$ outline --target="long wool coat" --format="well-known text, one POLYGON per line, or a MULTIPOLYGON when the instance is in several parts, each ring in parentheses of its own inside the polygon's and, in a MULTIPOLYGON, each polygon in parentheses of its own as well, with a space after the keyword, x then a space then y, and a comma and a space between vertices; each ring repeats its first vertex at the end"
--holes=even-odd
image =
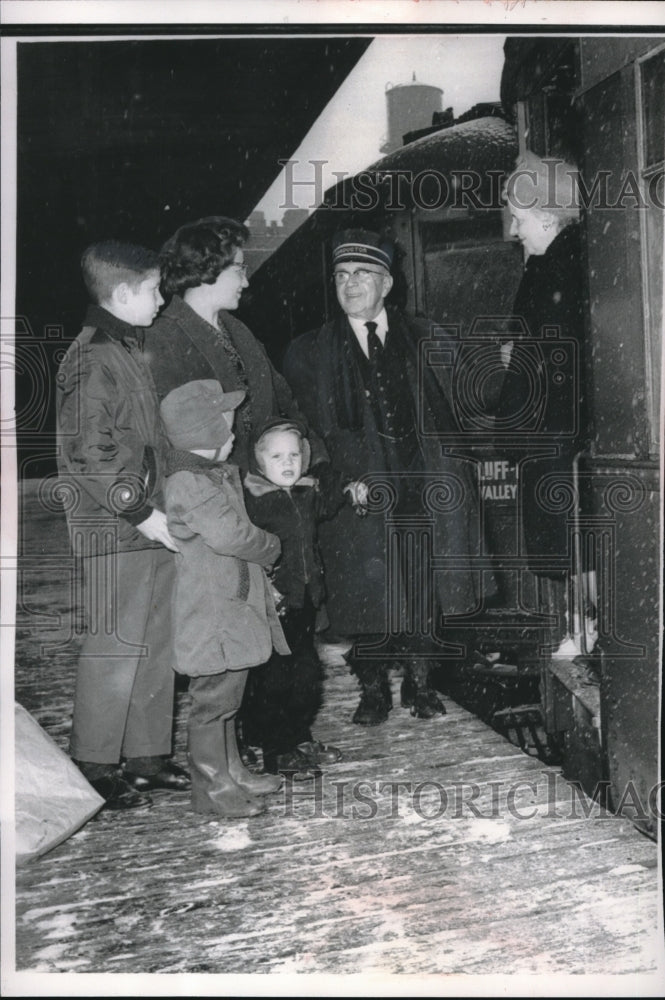
MULTIPOLYGON (((428 601, 435 592, 437 610, 446 614, 462 614, 479 606, 483 584, 482 574, 470 564, 479 553, 480 526, 473 464, 445 454, 435 431, 454 432, 454 421, 447 372, 438 365, 419 377, 418 362, 419 341, 432 335, 428 324, 407 320, 395 310, 388 310, 389 336, 399 336, 404 349, 404 361, 414 414, 425 414, 425 433, 417 432, 425 471, 421 476, 421 485, 431 489, 424 503, 416 533, 419 540, 432 531, 432 553, 439 561, 435 571, 424 563, 425 578, 415 583, 415 600, 428 601)), ((386 474, 382 447, 370 402, 353 369, 352 332, 346 316, 342 316, 293 341, 284 359, 284 373, 312 428, 323 438, 333 466, 347 482, 369 475, 388 483, 388 494, 399 478, 386 474)), ((395 631, 389 608, 414 606, 413 587, 410 599, 393 575, 398 564, 393 552, 388 557, 387 546, 391 510, 379 501, 365 518, 359 518, 350 506, 344 506, 332 521, 321 524, 320 535, 328 595, 327 612, 333 629, 343 634, 365 635, 395 631)))
MULTIPOLYGON (((242 322, 227 312, 220 312, 219 319, 225 329, 232 347, 244 370, 244 379, 239 373, 233 358, 217 330, 198 315, 183 299, 176 295, 145 335, 145 355, 151 369, 159 401, 173 389, 192 380, 217 379, 226 392, 244 388, 247 394, 236 414, 234 447, 231 459, 245 473, 250 466, 251 440, 257 428, 263 425, 268 418, 278 415, 303 420, 302 415, 285 380, 272 365, 263 346, 242 322)), ((319 441, 310 437, 314 464, 326 457, 319 441)))
MULTIPOLYGON (((496 412, 506 428, 517 413, 523 413, 528 422, 538 411, 537 428, 530 425, 524 436, 526 446, 508 457, 524 457, 538 448, 550 449, 550 455, 531 458, 521 465, 520 507, 527 555, 532 569, 546 576, 558 577, 571 559, 569 536, 571 509, 568 503, 559 502, 572 494, 574 456, 587 447, 589 432, 587 369, 585 365, 584 280, 579 225, 573 224, 560 232, 542 255, 530 255, 513 306, 514 315, 523 319, 529 335, 525 345, 528 354, 520 355, 521 342, 516 341, 496 412), (540 358, 533 350, 533 341, 542 343, 540 358), (534 386, 544 388, 544 394, 534 400, 534 386), (557 493, 556 480, 566 485, 557 493), (563 560, 561 569, 557 569, 558 558, 563 560), (563 350, 557 352, 557 339, 563 350)), ((582 479, 578 496, 582 508, 587 502, 585 483, 582 479)), ((509 451, 497 437, 496 452, 509 451)))
POLYGON ((179 547, 176 557, 177 576, 173 599, 173 629, 177 670, 185 675, 199 676, 252 667, 268 660, 274 647, 281 654, 288 655, 289 651, 276 611, 271 589, 264 570, 275 562, 281 550, 278 537, 251 524, 246 513, 238 469, 234 465, 212 463, 186 452, 174 451, 169 457, 171 475, 166 478, 165 492, 168 526, 179 547))

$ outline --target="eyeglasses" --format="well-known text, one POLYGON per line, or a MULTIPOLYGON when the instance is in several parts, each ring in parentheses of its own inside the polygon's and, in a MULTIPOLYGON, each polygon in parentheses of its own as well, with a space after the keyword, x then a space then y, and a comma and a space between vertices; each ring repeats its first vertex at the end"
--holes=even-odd
POLYGON ((337 271, 333 274, 336 285, 341 286, 346 284, 351 277, 359 281, 364 282, 369 280, 371 276, 375 276, 386 277, 387 272, 362 268, 358 268, 353 271, 337 271))

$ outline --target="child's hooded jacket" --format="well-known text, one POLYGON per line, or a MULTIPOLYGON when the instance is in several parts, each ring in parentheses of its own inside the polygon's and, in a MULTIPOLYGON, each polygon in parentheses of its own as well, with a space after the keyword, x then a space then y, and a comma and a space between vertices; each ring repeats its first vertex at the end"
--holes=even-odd
POLYGON ((314 607, 320 607, 325 597, 324 572, 317 541, 317 525, 319 521, 333 517, 345 501, 339 477, 327 469, 321 479, 306 474, 309 466, 310 452, 304 424, 283 417, 273 417, 262 424, 255 436, 254 443, 267 431, 276 427, 294 428, 302 435, 303 457, 301 478, 289 489, 275 485, 262 474, 252 454, 251 468, 244 481, 247 512, 252 523, 277 536, 281 540, 282 552, 271 576, 276 588, 285 598, 285 604, 287 609, 304 607, 307 591, 314 607))
POLYGON ((273 649, 286 656, 290 651, 282 630, 265 570, 273 565, 280 552, 279 539, 251 523, 246 514, 238 468, 227 463, 215 463, 186 451, 173 450, 169 453, 165 491, 168 527, 180 550, 176 557, 177 577, 173 600, 173 627, 177 670, 183 674, 198 676, 251 667, 267 661, 273 649))

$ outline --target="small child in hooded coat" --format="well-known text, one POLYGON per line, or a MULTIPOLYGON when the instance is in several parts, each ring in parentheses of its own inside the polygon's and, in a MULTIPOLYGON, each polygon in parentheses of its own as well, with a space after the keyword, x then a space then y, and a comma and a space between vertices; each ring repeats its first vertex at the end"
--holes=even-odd
POLYGON ((350 485, 343 488, 338 477, 330 471, 325 487, 317 478, 306 475, 310 453, 305 427, 298 422, 274 416, 261 427, 255 441, 253 467, 244 480, 246 508, 252 522, 280 539, 283 551, 270 576, 278 595, 278 609, 291 654, 286 657, 274 651, 269 661, 251 672, 239 717, 244 745, 261 747, 266 772, 290 771, 297 778, 308 778, 319 772, 320 763, 332 763, 342 758, 339 750, 314 740, 311 728, 322 702, 323 672, 314 645, 316 613, 325 599, 324 573, 317 540, 317 525, 320 520, 332 517, 345 502, 350 485))

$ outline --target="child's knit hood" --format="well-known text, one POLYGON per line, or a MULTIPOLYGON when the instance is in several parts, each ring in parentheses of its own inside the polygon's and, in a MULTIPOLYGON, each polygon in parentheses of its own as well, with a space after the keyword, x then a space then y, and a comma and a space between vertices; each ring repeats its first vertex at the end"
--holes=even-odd
POLYGON ((316 486, 316 481, 313 477, 305 475, 309 467, 311 456, 311 450, 307 435, 307 429, 302 421, 273 415, 261 424, 252 438, 249 463, 249 470, 244 480, 244 485, 253 495, 257 496, 282 489, 264 476, 260 469, 256 459, 256 447, 263 436, 268 432, 276 429, 297 431, 301 437, 302 443, 302 466, 301 477, 293 486, 316 486))

